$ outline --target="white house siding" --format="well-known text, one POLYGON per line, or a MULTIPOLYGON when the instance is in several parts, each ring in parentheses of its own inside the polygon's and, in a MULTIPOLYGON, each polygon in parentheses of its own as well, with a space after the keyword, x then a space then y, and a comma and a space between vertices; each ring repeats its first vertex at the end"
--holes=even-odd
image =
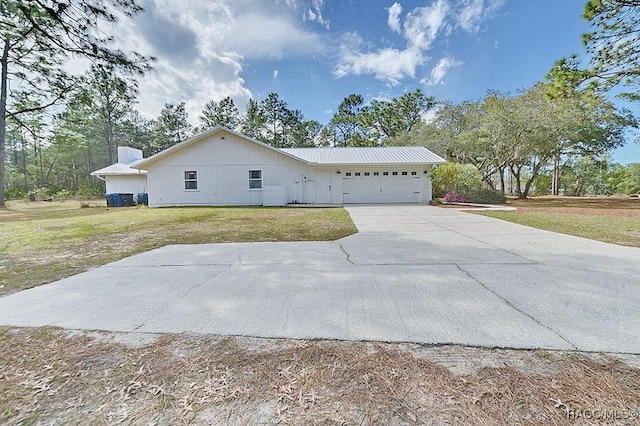
POLYGON ((121 176, 113 175, 111 176, 105 176, 106 193, 110 194, 113 193, 131 193, 135 194, 147 192, 147 175, 136 175, 126 176, 128 175, 121 176))
MULTIPOLYGON (((176 151, 172 155, 161 158, 148 165, 149 199, 150 206, 204 205, 262 205, 262 190, 249 188, 249 170, 262 170, 262 186, 285 186, 288 203, 316 203, 316 169, 307 166, 302 162, 227 132, 221 132, 176 151), (198 190, 185 190, 184 171, 197 171, 198 190)), ((341 197, 336 196, 333 204, 342 204, 341 197)), ((334 171, 329 176, 335 176, 334 171)))

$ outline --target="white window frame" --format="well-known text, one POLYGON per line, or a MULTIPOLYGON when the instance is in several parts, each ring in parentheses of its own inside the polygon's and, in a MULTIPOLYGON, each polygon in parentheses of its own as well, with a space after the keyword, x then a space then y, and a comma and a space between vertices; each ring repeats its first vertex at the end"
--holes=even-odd
POLYGON ((248 171, 249 175, 248 186, 249 184, 249 190, 262 190, 263 188, 263 171, 260 169, 252 169, 248 171), (253 177, 252 173, 254 173, 255 172, 259 172, 259 178, 253 177), (252 184, 257 184, 255 183, 259 184, 259 187, 252 187, 252 184))
POLYGON ((197 191, 199 190, 198 179, 198 171, 196 170, 185 170, 183 175, 184 179, 184 191, 197 191), (190 188, 186 187, 191 183, 195 183, 195 188, 190 188), (194 176, 192 179, 190 176, 191 172, 192 174, 193 172, 194 176))

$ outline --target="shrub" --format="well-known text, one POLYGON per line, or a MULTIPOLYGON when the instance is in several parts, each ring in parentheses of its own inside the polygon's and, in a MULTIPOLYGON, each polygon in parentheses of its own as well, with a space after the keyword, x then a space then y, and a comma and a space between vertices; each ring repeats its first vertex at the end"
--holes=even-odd
POLYGON ((467 200, 472 203, 489 204, 504 204, 506 201, 506 196, 500 191, 492 189, 477 189, 477 190, 465 193, 467 200))
POLYGON ((450 203, 452 202, 459 203, 463 203, 467 202, 467 199, 462 195, 455 193, 453 193, 449 192, 445 194, 443 198, 446 203, 450 203))
POLYGON ((32 198, 37 201, 49 200, 50 201, 51 200, 53 195, 56 191, 54 188, 47 188, 41 187, 43 188, 38 188, 34 190, 29 193, 30 197, 30 199, 32 198))
POLYGON ((537 196, 548 195, 551 193, 552 181, 552 174, 539 174, 535 181, 535 187, 534 185, 533 195, 537 196))
POLYGON ((636 194, 640 193, 640 163, 632 163, 625 166, 625 172, 623 180, 617 185, 616 189, 620 192, 628 194, 636 194))
POLYGON ((27 197, 27 193, 28 192, 23 189, 19 188, 7 188, 5 191, 5 198, 8 200, 26 199, 27 197))
POLYGON ((96 185, 82 185, 75 191, 75 195, 79 197, 86 198, 91 198, 100 197, 104 195, 105 191, 105 186, 98 184, 96 185))
POLYGON ((63 201, 71 197, 73 195, 72 194, 69 190, 63 189, 53 194, 53 199, 57 201, 63 201))
POLYGON ((457 194, 465 193, 481 188, 481 176, 477 169, 473 166, 449 162, 438 166, 432 171, 431 175, 433 188, 434 197, 442 197, 448 193, 457 194))

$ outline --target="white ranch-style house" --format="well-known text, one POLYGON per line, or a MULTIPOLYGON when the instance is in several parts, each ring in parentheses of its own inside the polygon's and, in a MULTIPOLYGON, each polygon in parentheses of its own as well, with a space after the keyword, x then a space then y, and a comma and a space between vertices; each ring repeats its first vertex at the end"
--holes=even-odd
MULTIPOLYGON (((278 149, 223 127, 215 127, 145 159, 140 159, 128 166, 135 172, 146 174, 149 205, 153 207, 200 205, 256 205, 275 206, 291 204, 338 205, 356 203, 429 203, 432 197, 430 173, 433 166, 445 162, 442 158, 423 147, 416 146, 396 147, 306 148, 278 149)), ((110 176, 104 178, 109 182, 110 176)))

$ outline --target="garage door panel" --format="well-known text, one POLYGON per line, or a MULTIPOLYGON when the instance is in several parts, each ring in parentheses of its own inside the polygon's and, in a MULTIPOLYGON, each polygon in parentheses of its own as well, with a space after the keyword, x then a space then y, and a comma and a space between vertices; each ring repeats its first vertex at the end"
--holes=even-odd
POLYGON ((400 175, 394 176, 352 176, 343 178, 343 201, 345 204, 356 203, 401 203, 420 202, 420 196, 421 182, 419 176, 404 176, 400 175))

